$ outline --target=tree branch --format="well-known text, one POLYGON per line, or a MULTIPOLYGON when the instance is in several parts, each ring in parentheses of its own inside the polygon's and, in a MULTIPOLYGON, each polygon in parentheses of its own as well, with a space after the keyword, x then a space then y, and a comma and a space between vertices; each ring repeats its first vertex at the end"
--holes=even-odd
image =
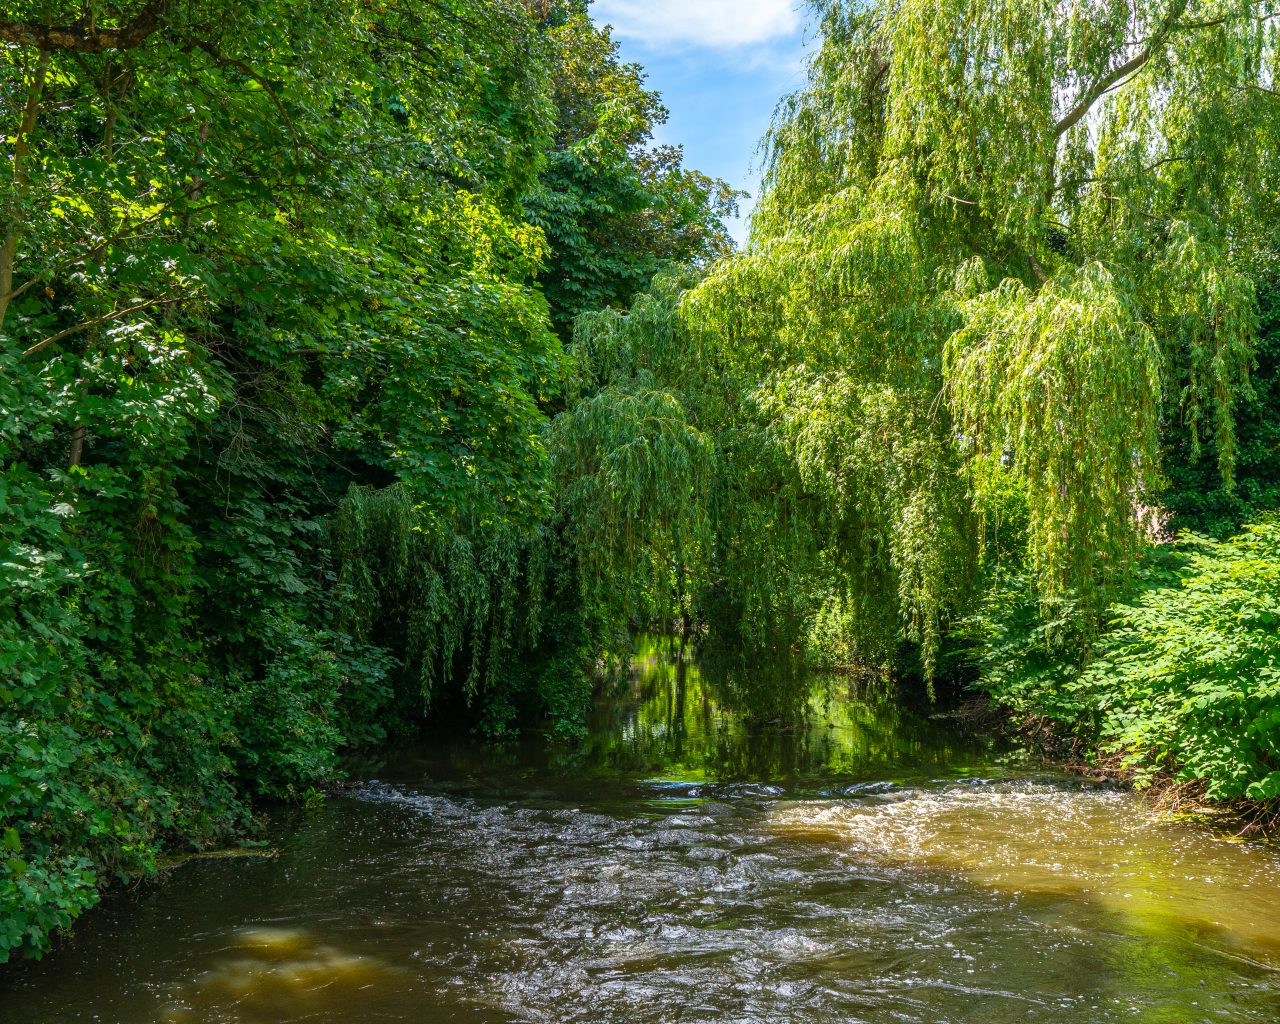
POLYGON ((1060 137, 1072 128, 1085 116, 1100 97, 1145 65, 1173 31, 1177 22, 1189 5, 1189 0, 1173 0, 1164 17, 1141 51, 1129 60, 1099 77, 1080 97, 1076 103, 1054 126, 1055 137, 1060 137))
POLYGON ((137 47, 159 29, 173 4, 173 0, 151 0, 131 21, 119 28, 99 28, 92 19, 84 18, 69 26, 51 26, 29 21, 16 22, 0 21, 0 40, 32 46, 44 52, 65 51, 88 53, 100 53, 112 50, 125 50, 137 47))
POLYGON ((1034 254, 1029 249, 1027 253, 1029 265, 1034 275, 1040 284, 1046 284, 1048 280, 1048 276, 1034 254))
MULTIPOLYGON (((1122 179, 1112 175, 1103 175, 1101 176, 1088 176, 1066 180, 1054 186, 1053 192, 1062 192, 1068 189, 1096 184, 1113 183, 1122 179)), ((1140 172, 1145 174, 1168 164, 1182 162, 1188 158, 1183 154, 1173 154, 1159 159, 1140 168, 1140 172)))
POLYGON ((176 293, 167 293, 127 308, 114 310, 107 314, 64 329, 38 342, 24 351, 21 355, 26 358, 38 353, 47 347, 71 335, 109 323, 136 312, 149 308, 176 297, 176 293))
POLYGON ((192 38, 190 43, 211 58, 218 67, 235 69, 259 85, 279 113, 293 141, 295 170, 301 167, 300 152, 305 149, 318 158, 320 154, 314 145, 299 132, 283 101, 269 80, 244 61, 224 56, 213 44, 203 40, 192 38))

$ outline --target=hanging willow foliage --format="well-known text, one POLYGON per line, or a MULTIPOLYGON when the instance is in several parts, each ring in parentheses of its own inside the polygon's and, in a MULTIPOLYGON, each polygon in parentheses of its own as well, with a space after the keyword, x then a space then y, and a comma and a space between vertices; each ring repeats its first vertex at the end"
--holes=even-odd
POLYGON ((1030 519, 1028 547, 1044 599, 1053 600, 1073 586, 1084 588, 1111 577, 1128 565, 1137 536, 1130 523, 1134 501, 1156 456, 1157 426, 1161 396, 1161 355, 1152 332, 1141 320, 1131 293, 1100 263, 1065 269, 1036 291, 1013 279, 958 302, 966 323, 948 341, 945 354, 947 395, 961 429, 975 440, 972 450, 977 457, 1010 452, 1014 469, 1027 484, 1030 519))
MULTIPOLYGON (((455 530, 432 529, 406 488, 398 484, 383 488, 353 487, 340 507, 334 545, 348 630, 360 641, 374 641, 402 654, 405 683, 412 689, 400 699, 411 702, 410 714, 429 704, 443 683, 456 678, 468 703, 483 695, 500 714, 505 702, 494 699, 514 658, 531 649, 540 637, 546 576, 547 539, 544 531, 528 531, 489 522, 484 529, 455 530)), ((485 723, 500 729, 504 722, 485 723)))
POLYGON ((687 343, 677 321, 678 280, 661 278, 650 293, 637 298, 629 314, 607 309, 579 318, 569 352, 576 366, 574 402, 551 425, 549 444, 559 509, 570 533, 585 601, 623 619, 647 614, 665 618, 681 610, 695 581, 687 577, 710 541, 709 500, 717 460, 713 442, 697 424, 685 386, 690 383, 687 343))
POLYGON ((661 627, 678 617, 685 632, 709 626, 718 645, 740 660, 791 652, 823 584, 822 554, 829 515, 803 479, 782 435, 772 427, 758 371, 746 357, 692 331, 680 307, 691 278, 663 277, 625 313, 607 310, 579 318, 570 351, 577 365, 575 401, 552 424, 549 440, 558 503, 580 575, 583 605, 604 610, 615 621, 640 621, 661 627))
POLYGON ((831 530, 825 546, 831 557, 832 582, 849 603, 854 644, 877 664, 890 659, 899 627, 894 615, 884 616, 884 608, 899 607, 908 639, 920 645, 927 678, 934 673, 946 612, 966 593, 977 569, 971 515, 959 463, 945 430, 949 418, 936 415, 912 390, 862 382, 845 373, 813 374, 802 366, 774 375, 762 396, 798 467, 803 484, 826 506, 831 530))
MULTIPOLYGON (((963 583, 976 561, 991 481, 1017 480, 1029 507, 1027 553, 1045 604, 1066 600, 1092 614, 1129 568, 1140 537, 1134 509, 1157 482, 1161 436, 1183 429, 1213 448, 1228 487, 1234 464, 1233 408, 1248 393, 1257 313, 1250 271, 1271 239, 1280 205, 1280 102, 1275 93, 1280 3, 1231 0, 1132 0, 1126 3, 1057 5, 1017 0, 827 0, 816 4, 824 33, 805 88, 782 103, 766 142, 766 181, 745 252, 717 266, 683 303, 690 330, 740 377, 753 376, 764 427, 794 462, 803 489, 826 507, 808 516, 842 585, 867 588, 866 603, 890 603, 931 671, 943 622, 967 597, 963 583)), ((870 633, 855 638, 862 651, 878 648, 870 633)))
POLYGON ((812 622, 865 666, 888 667, 905 639, 918 647, 927 680, 935 674, 948 621, 967 610, 988 552, 988 510, 1015 510, 1017 557, 1026 556, 1045 611, 1080 610, 1079 636, 1129 569, 1141 540, 1135 510, 1160 479, 1158 455, 1176 430, 1212 451, 1229 486, 1235 462, 1233 410, 1248 393, 1257 315, 1251 273, 1280 219, 1280 103, 1275 94, 1279 0, 1154 0, 1056 5, 1026 0, 821 0, 822 37, 805 88, 783 101, 766 141, 766 181, 746 248, 695 277, 662 277, 626 311, 603 310, 577 318, 564 409, 531 446, 546 453, 553 508, 541 527, 424 529, 404 492, 353 492, 344 514, 343 579, 375 634, 379 608, 411 608, 403 627, 424 694, 463 662, 466 693, 493 692, 520 651, 536 646, 551 593, 603 644, 629 622, 709 632, 744 659, 796 651, 812 622))
POLYGON ((1233 411, 1238 400, 1252 397, 1248 374, 1254 357, 1254 340, 1258 328, 1255 286, 1247 276, 1235 270, 1218 247, 1204 237, 1214 232, 1197 233, 1188 222, 1180 221, 1170 226, 1170 240, 1157 275, 1163 285, 1153 303, 1158 324, 1173 344, 1173 364, 1180 373, 1174 382, 1182 384, 1178 402, 1191 434, 1193 457, 1200 454, 1202 439, 1206 434, 1216 442, 1219 470, 1225 485, 1230 488, 1234 480, 1236 448, 1233 411))

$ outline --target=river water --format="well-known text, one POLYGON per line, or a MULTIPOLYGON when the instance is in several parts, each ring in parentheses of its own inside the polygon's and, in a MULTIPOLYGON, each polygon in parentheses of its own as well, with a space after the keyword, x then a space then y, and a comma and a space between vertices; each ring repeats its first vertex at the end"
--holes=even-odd
POLYGON ((535 737, 502 747, 438 738, 359 769, 353 794, 276 822, 272 837, 279 856, 195 862, 172 872, 164 882, 109 898, 46 962, 0 975, 0 1020, 7 1024, 101 1021, 116 1024, 458 1022, 864 1022, 907 1024, 1277 1022, 1280 1018, 1280 848, 1234 841, 1205 825, 1162 820, 1125 792, 1038 770, 986 737, 828 682, 815 687, 805 728, 749 727, 723 708, 695 670, 649 659, 625 692, 599 703, 586 741, 563 745, 535 737))

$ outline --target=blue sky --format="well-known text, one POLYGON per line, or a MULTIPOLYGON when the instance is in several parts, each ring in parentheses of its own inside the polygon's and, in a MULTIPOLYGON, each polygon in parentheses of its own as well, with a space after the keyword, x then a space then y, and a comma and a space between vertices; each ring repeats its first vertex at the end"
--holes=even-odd
MULTIPOLYGON (((598 22, 612 25, 624 60, 641 64, 648 72, 647 85, 661 93, 671 118, 656 134, 657 142, 683 144, 688 165, 750 192, 753 198, 742 203, 745 216, 757 192, 759 165, 756 149, 779 99, 802 84, 806 40, 813 41, 805 31, 806 17, 801 0, 595 0, 591 11, 598 22)), ((740 243, 745 237, 745 217, 731 227, 740 243)))

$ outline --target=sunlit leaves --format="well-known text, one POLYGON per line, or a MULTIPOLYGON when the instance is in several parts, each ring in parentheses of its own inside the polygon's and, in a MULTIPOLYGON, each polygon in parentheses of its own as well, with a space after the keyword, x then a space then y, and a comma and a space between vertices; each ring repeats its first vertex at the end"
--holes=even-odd
POLYGON ((935 543, 955 567, 977 554, 996 459, 1000 486, 1024 491, 1029 518, 1025 541, 1043 604, 1091 618, 1129 569, 1142 538, 1136 510, 1160 484, 1160 442, 1178 430, 1213 447, 1226 487, 1233 485, 1234 412, 1248 396, 1258 314, 1250 273, 1273 240, 1274 180, 1280 168, 1275 112, 1258 105, 1272 90, 1276 53, 1276 5, 1158 0, 1119 4, 891 0, 877 4, 817 3, 825 38, 811 61, 808 85, 782 104, 768 138, 766 182, 745 254, 716 268, 685 303, 692 324, 733 359, 756 368, 765 393, 796 393, 794 380, 810 378, 809 399, 772 408, 809 480, 817 452, 847 480, 875 474, 880 460, 897 467, 882 488, 849 504, 893 541, 880 593, 901 605, 908 635, 918 639, 959 588, 924 584, 935 543), (962 475, 971 490, 954 532, 931 536, 926 528, 948 518, 918 511, 917 470, 921 445, 931 449, 938 493, 962 475), (864 408, 835 396, 881 394, 889 386, 902 406, 873 452, 860 442, 864 408))
POLYGON ((669 272, 685 264, 702 262, 733 248, 721 218, 734 212, 738 195, 724 183, 685 168, 680 146, 652 146, 652 132, 667 118, 657 93, 645 88, 643 71, 636 65, 623 63, 608 29, 592 22, 583 3, 531 4, 541 23, 555 109, 554 143, 539 177, 539 184, 524 204, 530 219, 546 233, 550 253, 541 280, 555 324, 567 340, 576 316, 608 306, 624 307, 658 272, 669 272))
POLYGON ((1027 487, 1030 522, 1028 545, 1044 598, 1054 599, 1071 587, 1089 588, 1114 579, 1130 559, 1137 535, 1130 525, 1133 505, 1153 469, 1161 394, 1161 354, 1152 331, 1142 322, 1132 293, 1099 263, 1057 275, 1036 291, 1012 279, 958 303, 966 324, 947 341, 945 369, 948 395, 960 431, 973 440, 977 454, 1008 454, 1027 487))
MULTIPOLYGON (((30 144, 23 174, 1 174, 7 294, 0 299, 0 828, 18 833, 25 869, 0 863, 1 960, 16 946, 35 954, 95 897, 98 883, 147 873, 166 842, 221 842, 243 825, 247 793, 289 796, 332 770, 338 744, 382 737, 399 717, 421 712, 391 686, 398 658, 368 640, 359 615, 372 616, 382 595, 360 589, 354 559, 334 565, 330 519, 354 483, 352 506, 403 505, 407 532, 439 542, 416 550, 485 627, 515 599, 497 546, 483 547, 465 574, 467 531, 525 541, 548 504, 540 406, 559 390, 563 357, 533 279, 547 254, 542 234, 519 215, 550 126, 545 72, 531 49, 534 30, 517 3, 196 3, 178 4, 141 45, 100 53, 39 52, 27 43, 0 47, 0 132, 30 144), (36 117, 17 123, 33 94, 36 117)), ((80 5, 32 0, 3 14, 54 25, 82 17, 80 5)), ((393 562, 398 551, 388 529, 389 552, 351 547, 365 567, 393 562)), ((427 620, 414 618, 406 661, 428 647, 427 620)), ((139 5, 90 4, 101 28, 139 5)))
POLYGON ((1159 777, 1197 784, 1212 798, 1275 801, 1280 753, 1280 528, 1273 517, 1264 517, 1224 543, 1189 534, 1150 555, 1142 567, 1136 591, 1111 609, 1106 630, 1082 665, 1067 645, 1046 646, 1045 630, 1030 626, 1018 608, 1022 598, 1012 587, 994 595, 983 614, 989 645, 982 661, 984 686, 996 699, 1021 715, 1047 716, 1065 730, 1076 731, 1145 784, 1159 777))

